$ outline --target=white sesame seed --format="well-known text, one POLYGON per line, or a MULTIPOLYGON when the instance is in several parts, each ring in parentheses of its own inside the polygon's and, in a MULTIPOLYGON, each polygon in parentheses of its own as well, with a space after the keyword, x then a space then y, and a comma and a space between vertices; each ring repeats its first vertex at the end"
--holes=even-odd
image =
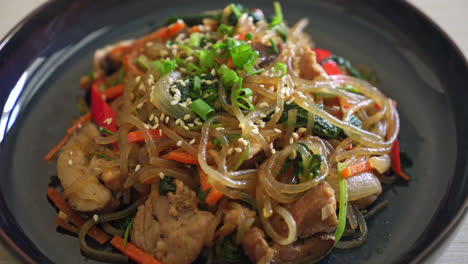
POLYGON ((73 162, 70 158, 68 161, 68 163, 71 167, 73 163, 73 162))
POLYGON ((165 119, 165 120, 166 125, 169 121, 169 117, 168 115, 165 119))
POLYGON ((275 151, 277 150, 273 149, 271 150, 272 154, 275 154, 277 152, 275 151))
POLYGON ((259 86, 263 88, 265 87, 264 84, 260 84, 259 86))
MULTIPOLYGON (((174 79, 171 77, 169 77, 168 80, 169 83, 174 83, 174 79)), ((177 86, 173 85, 171 86, 175 88, 177 86)))
POLYGON ((233 153, 234 149, 235 148, 230 147, 232 148, 229 148, 227 153, 229 154, 227 155, 231 155, 233 153))
POLYGON ((150 47, 154 44, 151 42, 147 42, 146 45, 148 47, 150 47))
POLYGON ((159 131, 160 136, 162 136, 162 133, 163 135, 161 128, 159 131))
POLYGON ((172 105, 176 105, 179 101, 173 100, 175 101, 171 101, 170 104, 172 105))
POLYGON ((188 131, 189 130, 191 129, 187 126, 183 126, 184 129, 188 131))
POLYGON ((259 132, 258 128, 254 128, 256 129, 252 129, 252 133, 257 134, 259 134, 259 132))
POLYGON ((143 107, 144 103, 141 103, 137 105, 137 109, 141 109, 143 107))
POLYGON ((96 214, 94 214, 93 217, 94 222, 97 223, 99 219, 99 216, 96 214))
POLYGON ((239 153, 242 152, 242 148, 237 147, 233 149, 235 150, 235 151, 239 153))
POLYGON ((140 74, 139 77, 138 75, 135 79, 135 82, 140 82, 141 78, 140 74))
POLYGON ((266 116, 266 114, 262 113, 259 115, 261 118, 265 118, 266 116))
POLYGON ((135 172, 138 172, 140 168, 140 164, 137 164, 135 168, 135 172))
MULTIPOLYGON (((140 91, 145 91, 145 87, 143 83, 141 83, 138 88, 140 91)), ((154 86, 150 87, 153 89, 154 86)))
POLYGON ((283 132, 279 129, 278 128, 274 128, 274 131, 277 133, 281 133, 283 132))
POLYGON ((280 107, 276 107, 275 109, 275 113, 279 113, 281 110, 281 108, 280 107))
POLYGON ((273 92, 274 90, 274 86, 270 86, 269 91, 273 92))
POLYGON ((294 143, 294 139, 291 137, 289 140, 289 144, 293 144, 294 143))
POLYGON ((191 116, 190 114, 187 114, 184 116, 184 120, 188 120, 192 117, 191 116))
POLYGON ((222 127, 221 127, 214 128, 218 131, 222 131, 226 128, 222 127))
POLYGON ((183 143, 182 140, 179 140, 176 144, 179 148, 182 144, 183 143))
POLYGON ((216 72, 214 68, 211 70, 211 75, 214 76, 216 75, 216 72))
POLYGON ((158 117, 155 116, 154 119, 154 123, 159 123, 159 121, 158 117))
POLYGON ((159 127, 159 123, 157 123, 151 128, 156 129, 159 127))
POLYGON ((108 118, 104 120, 103 123, 109 125, 110 125, 113 119, 112 118, 108 118))
POLYGON ((162 180, 165 176, 163 172, 160 172, 159 175, 159 176, 162 180))
POLYGON ((183 20, 181 19, 177 19, 177 23, 180 24, 184 24, 183 20))
POLYGON ((308 130, 304 127, 300 127, 297 131, 301 133, 305 132, 306 131, 308 130))
POLYGON ((189 143, 190 144, 194 144, 196 140, 195 139, 194 137, 189 143))
POLYGON ((298 140, 299 136, 297 133, 293 132, 292 135, 296 140, 297 138, 298 140))
POLYGON ((152 113, 149 118, 149 121, 152 121, 154 118, 154 113, 152 113))
POLYGON ((189 123, 188 126, 190 127, 194 127, 194 124, 193 123, 189 123))
POLYGON ((176 119, 175 123, 177 126, 180 122, 181 120, 179 117, 178 119, 176 119))

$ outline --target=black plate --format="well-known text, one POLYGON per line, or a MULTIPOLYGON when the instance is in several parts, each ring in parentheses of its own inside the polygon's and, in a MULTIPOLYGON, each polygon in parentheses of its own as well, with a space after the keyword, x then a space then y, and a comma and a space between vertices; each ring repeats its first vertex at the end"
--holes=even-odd
MULTIPOLYGON (((325 47, 348 58, 356 64, 368 65, 377 71, 382 90, 397 101, 402 123, 400 145, 413 157, 415 165, 408 173, 413 177, 408 186, 397 186, 383 196, 390 201, 390 207, 369 223, 369 239, 362 247, 348 251, 334 251, 323 263, 404 263, 428 260, 428 256, 437 257, 436 252, 461 220, 467 206, 468 184, 466 178, 468 166, 467 155, 468 144, 467 135, 468 106, 465 102, 468 97, 468 70, 466 62, 460 51, 446 35, 424 15, 404 1, 344 1, 289 1, 282 3, 286 18, 291 24, 303 17, 309 17, 310 25, 307 29, 319 47, 325 47)), ((0 76, 1 80, 0 103, 3 109, 0 124, 0 167, 2 172, 0 180, 0 234, 27 262, 92 263, 80 255, 78 239, 57 233, 54 221, 57 214, 46 199, 45 192, 51 176, 56 174, 55 166, 42 161, 42 156, 63 136, 72 116, 78 115, 75 105, 76 96, 82 92, 77 87, 80 76, 86 74, 91 67, 93 50, 121 39, 136 37, 155 29, 168 14, 193 13, 208 9, 222 8, 225 4, 208 1, 187 2, 178 0, 166 1, 144 0, 137 1, 89 0, 85 1, 51 1, 37 10, 12 30, 0 45, 0 76)), ((267 13, 272 12, 271 1, 249 1, 247 6, 263 8, 267 13)))

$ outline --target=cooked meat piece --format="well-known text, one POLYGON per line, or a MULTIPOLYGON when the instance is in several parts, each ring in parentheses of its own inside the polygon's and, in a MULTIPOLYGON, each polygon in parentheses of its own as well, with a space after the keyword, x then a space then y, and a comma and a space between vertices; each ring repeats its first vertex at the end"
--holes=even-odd
MULTIPOLYGON (((332 189, 327 182, 322 182, 304 194, 300 199, 293 203, 284 205, 284 206, 292 215, 296 222, 297 234, 297 238, 305 238, 317 233, 326 232, 333 232, 338 224, 336 213, 336 202, 333 189, 332 189), (322 215, 322 208, 324 213, 328 215, 322 215)), ((276 229, 280 234, 287 235, 287 227, 282 218, 276 215, 272 216, 272 222, 276 229)))
POLYGON ((298 200, 291 204, 285 205, 285 207, 292 215, 296 222, 297 232, 298 238, 304 238, 320 232, 330 232, 334 231, 338 223, 336 213, 336 203, 334 191, 327 182, 322 182, 318 185, 311 189, 298 200), (322 221, 322 208, 331 205, 333 209, 331 214, 322 221))
POLYGON ((95 176, 89 173, 87 156, 92 150, 94 137, 99 135, 97 128, 91 124, 87 124, 79 130, 69 139, 67 143, 62 149, 58 157, 57 166, 58 177, 64 189, 64 193, 71 207, 77 211, 93 213, 96 212, 109 211, 113 209, 118 205, 118 201, 113 198, 110 191, 103 185, 99 181, 95 176))
POLYGON ((248 230, 242 241, 242 245, 244 250, 251 260, 252 262, 257 263, 266 255, 269 250, 273 250, 273 257, 270 263, 304 263, 322 257, 333 247, 335 240, 331 234, 325 233, 319 233, 311 237, 305 239, 301 239, 287 246, 283 246, 276 243, 271 247, 269 246, 264 237, 263 231, 256 227, 255 227, 248 230))
POLYGON ((121 171, 119 167, 115 167, 104 171, 101 175, 101 179, 107 188, 108 188, 114 192, 122 191, 123 187, 123 179, 121 171))
POLYGON ((131 240, 137 246, 163 263, 168 264, 190 264, 197 258, 204 244, 211 222, 214 221, 214 216, 209 212, 198 210, 197 205, 198 200, 195 193, 187 187, 180 180, 175 180, 176 186, 176 193, 170 193, 166 196, 160 196, 156 193, 152 193, 144 205, 139 207, 131 232, 131 240))
POLYGON ((305 49, 300 60, 299 67, 300 72, 299 76, 305 79, 312 80, 318 76, 322 75, 326 77, 326 74, 321 66, 317 63, 315 53, 310 49, 305 49))
MULTIPOLYGON (((251 44, 253 50, 254 50, 259 52, 259 56, 257 60, 259 68, 260 67, 264 67, 274 62, 278 56, 278 54, 274 53, 271 47, 265 45, 259 42, 255 42, 251 44)), ((280 54, 282 50, 282 46, 278 44, 277 47, 280 54)))

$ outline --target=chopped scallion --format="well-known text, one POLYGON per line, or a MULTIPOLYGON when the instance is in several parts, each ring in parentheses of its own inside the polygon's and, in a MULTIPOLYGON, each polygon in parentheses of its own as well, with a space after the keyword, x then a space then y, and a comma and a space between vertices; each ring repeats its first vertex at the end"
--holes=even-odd
POLYGON ((189 40, 188 45, 194 47, 200 47, 201 41, 203 36, 199 33, 197 32, 195 32, 191 34, 189 40))
POLYGON ((274 40, 270 38, 269 41, 271 45, 271 47, 273 51, 275 54, 279 54, 279 51, 274 41, 272 41, 274 40))
POLYGON ((274 69, 274 73, 275 77, 280 78, 281 78, 286 75, 287 71, 286 65, 282 63, 276 63, 274 69))
POLYGON ((215 110, 202 99, 196 99, 189 105, 189 109, 193 112, 197 114, 199 116, 204 120, 205 120, 215 113, 215 110))
POLYGON ((238 18, 240 18, 240 17, 242 14, 240 10, 239 10, 235 4, 230 4, 231 9, 234 15, 238 18))
POLYGON ((247 33, 245 36, 246 39, 248 40, 252 40, 253 38, 253 37, 252 33, 247 33))
POLYGON ((232 26, 229 26, 225 24, 222 24, 218 27, 217 32, 222 35, 226 35, 231 36, 233 34, 234 30, 232 26))
POLYGON ((114 135, 114 133, 103 127, 99 127, 99 131, 102 133, 109 135, 114 135))

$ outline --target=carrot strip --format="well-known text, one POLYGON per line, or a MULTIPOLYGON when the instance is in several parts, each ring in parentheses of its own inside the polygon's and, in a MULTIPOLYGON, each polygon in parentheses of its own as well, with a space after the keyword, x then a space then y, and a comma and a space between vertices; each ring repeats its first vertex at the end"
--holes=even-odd
POLYGON ((405 180, 408 181, 410 180, 409 176, 405 174, 402 170, 401 165, 399 147, 399 143, 397 139, 396 139, 393 144, 391 152, 391 158, 392 168, 395 172, 398 175, 405 180))
POLYGON ((145 253, 145 252, 129 242, 128 241, 124 247, 124 240, 122 237, 118 236, 114 236, 110 242, 113 246, 126 255, 132 260, 140 264, 162 264, 160 261, 156 260, 151 256, 145 253))
POLYGON ((215 187, 208 183, 208 174, 206 174, 199 166, 198 168, 198 172, 200 179, 201 186, 203 191, 205 191, 210 188, 211 188, 209 193, 208 194, 205 199, 205 202, 210 205, 216 205, 217 201, 222 198, 223 194, 216 189, 215 187))
MULTIPOLYGON (((79 228, 84 224, 87 220, 76 213, 67 203, 60 194, 53 187, 49 187, 46 193, 49 198, 55 205, 58 209, 69 216, 70 222, 79 228)), ((104 245, 111 237, 95 226, 94 226, 88 231, 88 235, 99 243, 104 245)))
POLYGON ((72 133, 78 129, 83 125, 90 121, 91 117, 92 117, 91 113, 87 113, 87 114, 83 116, 69 128, 66 132, 66 134, 62 140, 51 149, 43 158, 45 161, 49 160, 65 145, 72 133))
POLYGON ((233 63, 232 57, 229 57, 227 63, 226 61, 226 66, 230 68, 231 69, 235 69, 235 67, 233 63))
POLYGON ((59 217, 57 217, 55 223, 62 228, 70 232, 77 234, 79 234, 79 229, 71 224, 65 220, 59 217))
MULTIPOLYGON (((144 135, 144 131, 136 131, 128 133, 127 138, 127 142, 130 143, 142 142, 145 140, 144 135)), ((146 130, 150 133, 151 139, 154 139, 165 136, 164 134, 160 132, 160 129, 148 129, 150 130, 146 130)))
POLYGON ((124 93, 124 86, 125 85, 122 84, 118 85, 108 88, 101 93, 105 96, 106 100, 111 100, 116 98, 120 96, 124 93))
POLYGON ((168 153, 168 158, 175 161, 187 164, 199 165, 198 159, 197 156, 193 155, 192 154, 187 152, 182 149, 178 149, 168 153))
POLYGON ((183 23, 180 23, 176 22, 169 26, 168 27, 167 38, 175 35, 181 31, 185 28, 186 28, 186 24, 182 22, 183 23))
POLYGON ((373 169, 373 168, 369 161, 364 161, 350 166, 346 168, 341 171, 341 174, 343 178, 347 178, 355 175, 362 172, 368 171, 373 169))

